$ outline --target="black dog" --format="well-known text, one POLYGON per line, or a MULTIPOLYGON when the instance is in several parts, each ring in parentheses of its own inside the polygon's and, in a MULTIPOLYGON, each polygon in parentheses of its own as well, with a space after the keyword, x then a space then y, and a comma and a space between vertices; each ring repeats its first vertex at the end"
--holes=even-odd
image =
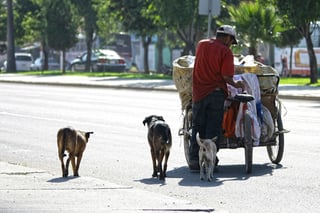
POLYGON ((162 116, 152 115, 147 117, 143 120, 143 124, 144 126, 147 122, 148 128, 148 133, 147 135, 149 144, 151 149, 151 153, 153 164, 153 172, 152 177, 158 177, 158 171, 160 176, 159 179, 161 180, 165 180, 167 167, 167 162, 170 154, 170 150, 172 143, 172 138, 171 131, 169 125, 165 123, 165 121, 162 116), (165 157, 163 168, 162 167, 162 162, 165 157))

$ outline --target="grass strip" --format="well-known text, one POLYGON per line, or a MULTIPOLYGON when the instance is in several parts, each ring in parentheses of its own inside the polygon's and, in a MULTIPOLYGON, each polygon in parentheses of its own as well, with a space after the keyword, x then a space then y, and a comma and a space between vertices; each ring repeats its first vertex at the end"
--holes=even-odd
MULTIPOLYGON (((151 72, 150 74, 138 72, 84 72, 75 72, 67 71, 63 74, 61 71, 57 70, 52 70, 54 71, 33 71, 17 72, 18 74, 31 75, 40 75, 44 76, 57 75, 80 76, 95 77, 113 77, 127 79, 172 79, 172 76, 163 74, 161 73, 157 73, 151 72)), ((306 85, 319 87, 320 86, 320 82, 319 82, 315 84, 310 84, 310 78, 308 77, 281 77, 280 80, 280 84, 284 85, 288 85, 288 84, 304 86, 306 85)), ((5 74, 5 71, 0 73, 5 74)))

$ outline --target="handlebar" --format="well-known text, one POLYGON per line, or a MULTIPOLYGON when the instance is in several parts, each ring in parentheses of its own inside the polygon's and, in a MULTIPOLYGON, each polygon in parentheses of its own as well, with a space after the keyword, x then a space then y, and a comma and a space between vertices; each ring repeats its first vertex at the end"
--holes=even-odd
POLYGON ((244 102, 249 102, 255 99, 254 98, 251 94, 249 94, 244 91, 245 92, 237 94, 233 97, 227 97, 227 100, 231 101, 244 102))

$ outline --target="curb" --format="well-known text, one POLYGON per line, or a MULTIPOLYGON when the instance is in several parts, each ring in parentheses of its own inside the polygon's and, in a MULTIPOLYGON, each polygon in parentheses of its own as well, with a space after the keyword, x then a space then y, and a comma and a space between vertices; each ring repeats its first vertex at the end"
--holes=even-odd
POLYGON ((201 212, 211 212, 215 210, 211 207, 185 200, 151 192, 129 186, 115 184, 101 179, 87 176, 62 178, 63 177, 51 174, 47 171, 43 170, 0 161, 0 212, 129 212, 171 212, 175 211, 184 212, 194 211, 201 212))
MULTIPOLYGON (((6 83, 29 84, 43 85, 52 86, 60 86, 77 87, 100 88, 124 89, 141 90, 160 91, 173 92, 177 92, 177 90, 174 85, 158 86, 145 86, 140 84, 139 86, 129 85, 123 85, 119 84, 115 85, 108 84, 104 84, 87 81, 88 82, 63 82, 51 81, 53 82, 45 81, 39 81, 25 80, 21 79, 17 80, 0 79, 1 84, 2 83, 6 83)), ((305 100, 314 101, 320 101, 320 94, 319 96, 315 95, 295 95, 295 92, 293 91, 294 94, 289 94, 285 91, 281 91, 281 88, 278 95, 280 99, 305 100)), ((310 94, 313 94, 312 91, 310 91, 310 94)), ((140 81, 144 81, 148 82, 146 80, 142 80, 140 81)))
POLYGON ((175 92, 177 92, 177 89, 172 86, 172 88, 168 87, 158 87, 138 86, 118 85, 98 84, 85 83, 73 82, 45 82, 47 81, 39 82, 32 81, 16 80, 6 80, 0 79, 0 83, 7 83, 26 84, 44 85, 49 86, 59 86, 78 87, 98 88, 103 88, 122 89, 142 90, 160 91, 175 92))

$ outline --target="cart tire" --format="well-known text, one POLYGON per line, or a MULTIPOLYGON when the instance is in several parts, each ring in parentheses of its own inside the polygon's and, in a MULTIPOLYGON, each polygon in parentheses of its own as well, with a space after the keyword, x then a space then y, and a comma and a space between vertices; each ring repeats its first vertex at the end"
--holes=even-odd
MULTIPOLYGON (((269 158, 273 164, 279 164, 282 159, 284 150, 284 133, 279 133, 275 140, 276 140, 276 144, 274 145, 267 146, 267 150, 269 158)), ((276 131, 281 131, 283 130, 283 126, 282 119, 280 113, 278 113, 275 132, 276 131)))
POLYGON ((244 119, 244 136, 245 142, 244 140, 245 156, 245 165, 246 173, 250 174, 252 171, 252 165, 253 145, 251 127, 251 118, 248 112, 249 111, 246 111, 244 119))
POLYGON ((187 107, 184 118, 183 123, 183 128, 185 131, 183 135, 184 144, 184 148, 185 158, 187 163, 190 169, 189 149, 191 142, 191 134, 190 134, 192 126, 192 109, 191 107, 187 107))

